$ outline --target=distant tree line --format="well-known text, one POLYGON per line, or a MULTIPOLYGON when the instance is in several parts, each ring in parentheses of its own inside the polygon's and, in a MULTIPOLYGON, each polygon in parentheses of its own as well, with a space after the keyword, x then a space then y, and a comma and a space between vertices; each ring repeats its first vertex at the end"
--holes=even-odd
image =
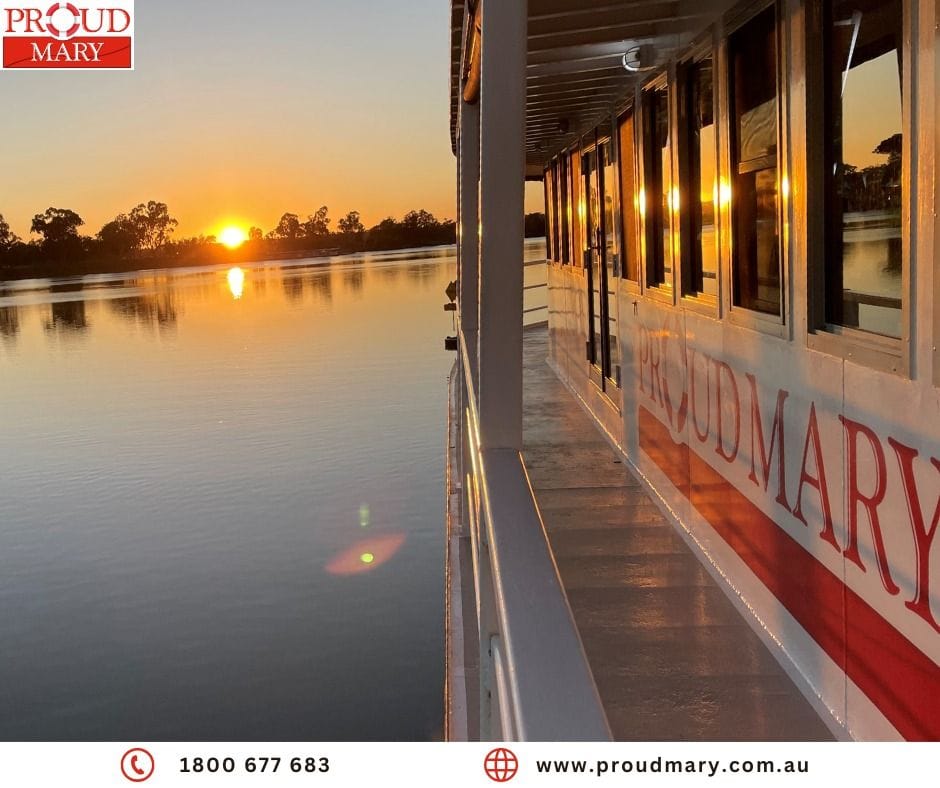
MULTIPOLYGON (((124 271, 147 266, 151 267, 301 257, 313 254, 371 251, 454 244, 456 240, 456 226, 453 220, 439 220, 426 210, 409 211, 400 221, 389 216, 368 230, 362 223, 359 212, 351 211, 339 219, 333 231, 328 209, 325 205, 304 220, 296 213, 284 213, 274 228, 266 233, 260 228, 251 226, 246 242, 236 249, 230 249, 219 243, 215 236, 202 236, 178 240, 172 238, 178 223, 164 202, 151 201, 141 204, 109 221, 93 236, 79 234, 85 221, 73 210, 52 207, 34 217, 30 229, 32 238, 26 241, 16 236, 0 214, 0 278, 124 271)), ((525 223, 527 237, 545 235, 545 220, 543 214, 528 214, 525 223)))
POLYGON ((456 243, 456 224, 451 220, 439 220, 426 210, 409 211, 399 222, 390 216, 368 230, 363 224, 358 211, 351 211, 338 221, 335 232, 332 228, 327 206, 323 206, 304 220, 295 213, 284 213, 275 228, 266 234, 259 228, 253 226, 249 232, 249 243, 267 247, 269 251, 280 252, 331 249, 347 252, 382 250, 456 243))
POLYGON ((117 270, 114 265, 133 260, 152 259, 164 256, 176 246, 170 238, 179 222, 169 214, 166 203, 151 201, 139 205, 105 224, 95 236, 80 235, 79 230, 86 223, 74 210, 50 207, 45 212, 34 216, 30 228, 33 238, 27 242, 16 236, 0 214, 0 276, 20 275, 82 273, 94 271, 117 270))

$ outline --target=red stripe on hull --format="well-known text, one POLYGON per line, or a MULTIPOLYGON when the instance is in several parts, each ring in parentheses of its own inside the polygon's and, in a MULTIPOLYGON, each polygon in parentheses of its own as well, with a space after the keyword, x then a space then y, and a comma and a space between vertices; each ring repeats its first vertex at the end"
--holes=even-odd
POLYGON ((706 462, 684 443, 677 443, 670 432, 648 409, 639 407, 639 445, 703 517, 819 645, 835 661, 907 740, 940 741, 940 670, 934 662, 706 462))

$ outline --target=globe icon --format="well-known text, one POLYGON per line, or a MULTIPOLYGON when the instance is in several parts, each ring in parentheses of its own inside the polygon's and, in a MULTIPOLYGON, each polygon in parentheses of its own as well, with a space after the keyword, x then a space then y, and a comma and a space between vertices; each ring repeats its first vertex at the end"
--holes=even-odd
POLYGON ((501 783, 510 781, 518 773, 518 760, 516 756, 511 750, 502 747, 491 750, 484 759, 484 769, 488 777, 495 782, 501 783))

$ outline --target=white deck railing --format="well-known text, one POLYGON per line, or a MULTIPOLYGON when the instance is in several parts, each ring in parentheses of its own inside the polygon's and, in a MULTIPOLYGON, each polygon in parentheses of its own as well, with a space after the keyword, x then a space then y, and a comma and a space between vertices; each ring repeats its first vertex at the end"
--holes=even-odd
POLYGON ((464 632, 473 628, 479 645, 479 731, 468 730, 468 737, 482 740, 547 741, 610 740, 610 730, 546 536, 521 453, 510 449, 487 449, 481 438, 474 373, 475 346, 461 331, 452 416, 458 423, 455 478, 461 479, 459 515, 471 545, 473 576, 458 579, 475 600, 475 622, 464 621, 464 632))
MULTIPOLYGON (((548 284, 546 276, 546 281, 538 283, 527 284, 523 286, 524 300, 523 317, 524 325, 529 326, 547 322, 548 314, 548 284)), ((547 260, 526 261, 523 268, 527 271, 537 268, 544 269, 547 265, 547 260)))

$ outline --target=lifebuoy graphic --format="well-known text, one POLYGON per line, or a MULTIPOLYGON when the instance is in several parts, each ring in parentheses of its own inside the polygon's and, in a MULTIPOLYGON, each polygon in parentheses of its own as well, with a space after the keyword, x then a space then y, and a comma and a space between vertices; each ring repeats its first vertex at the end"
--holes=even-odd
POLYGON ((47 21, 46 26, 49 33, 59 39, 66 39, 70 38, 78 32, 81 26, 81 16, 79 11, 76 6, 71 3, 67 3, 57 2, 49 8, 46 14, 47 21), (65 31, 56 26, 53 20, 55 14, 63 9, 72 14, 73 20, 72 26, 65 31))

